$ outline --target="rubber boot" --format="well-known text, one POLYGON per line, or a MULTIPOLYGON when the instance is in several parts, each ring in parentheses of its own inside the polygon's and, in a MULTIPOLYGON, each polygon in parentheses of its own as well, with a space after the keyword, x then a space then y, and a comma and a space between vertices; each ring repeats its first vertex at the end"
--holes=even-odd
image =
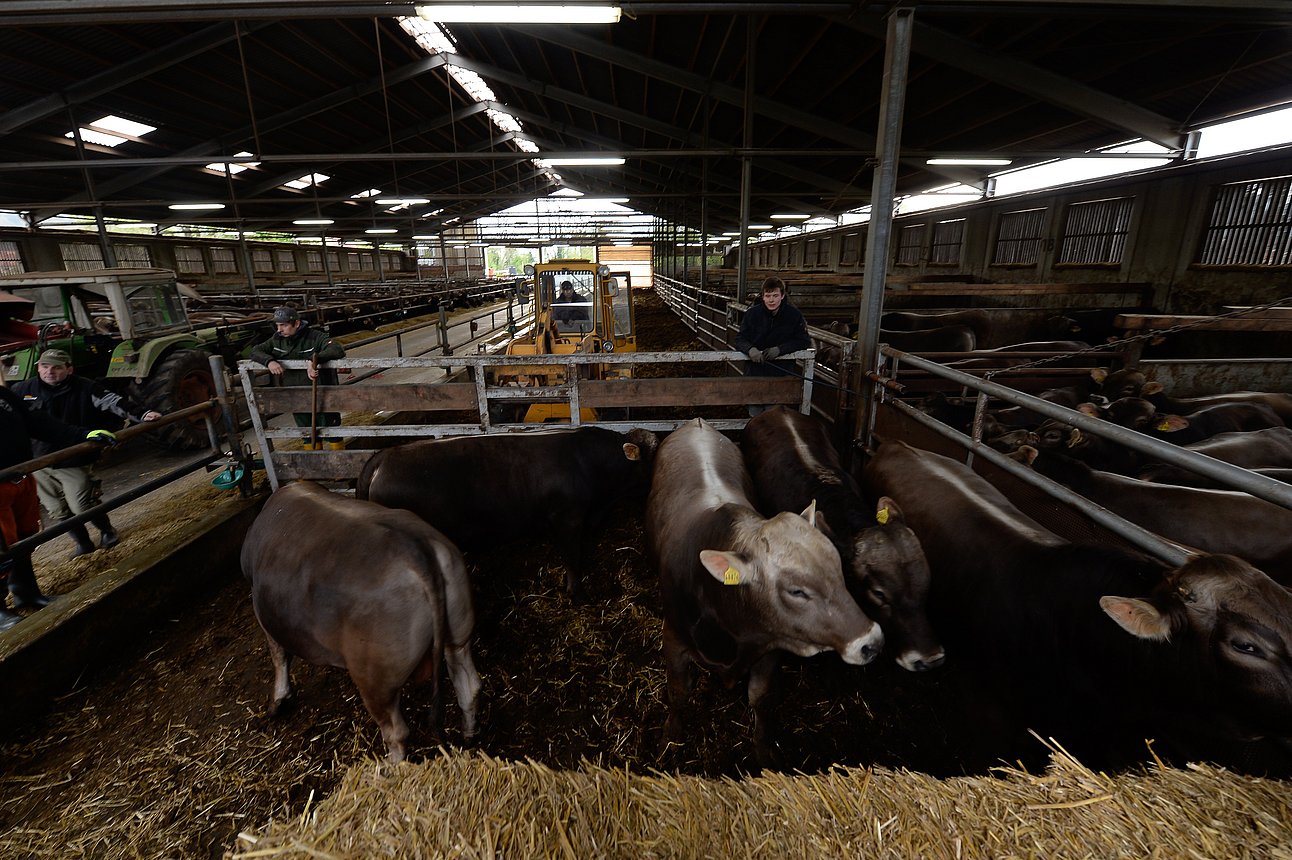
MULTIPOLYGON (((0 600, 0 631, 6 630, 13 626, 22 619, 22 616, 10 611, 4 606, 2 597, 0 600)), ((4 559, 0 564, 0 582, 7 582, 8 577, 13 569, 14 564, 12 559, 4 559)))
POLYGON ((52 600, 42 593, 38 586, 30 556, 19 556, 14 559, 15 564, 9 575, 9 592, 14 600, 14 607, 20 609, 33 608, 37 609, 48 605, 52 600))
POLYGON ((120 541, 119 537, 106 515, 101 515, 90 520, 100 532, 100 541, 99 546, 106 549, 117 545, 120 541))
POLYGON ((326 442, 327 448, 333 450, 345 450, 345 440, 330 440, 326 442))
POLYGON ((73 540, 75 544, 75 548, 68 559, 73 559, 85 554, 93 552, 96 548, 84 523, 70 527, 67 533, 73 540))
POLYGON ((309 451, 318 450, 322 450, 322 443, 312 443, 307 440, 302 443, 303 449, 309 451))

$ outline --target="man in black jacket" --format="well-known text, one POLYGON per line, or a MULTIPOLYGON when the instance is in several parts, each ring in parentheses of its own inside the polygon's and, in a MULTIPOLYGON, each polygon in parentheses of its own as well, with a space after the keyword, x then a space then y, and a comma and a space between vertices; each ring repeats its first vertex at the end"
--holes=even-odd
MULTIPOLYGON (((753 376, 776 376, 789 374, 793 364, 787 361, 779 362, 774 361, 778 356, 806 349, 811 345, 806 322, 801 312, 787 300, 787 288, 781 278, 773 276, 767 278, 762 285, 761 293, 762 301, 751 305, 743 317, 739 331, 733 343, 734 348, 746 354, 753 363, 748 372, 753 376)), ((765 406, 752 404, 748 408, 752 417, 766 410, 765 406)))
MULTIPOLYGON (((345 354, 344 348, 333 341, 325 331, 308 326, 293 306, 283 306, 275 309, 272 319, 275 326, 275 334, 268 340, 253 347, 248 358, 265 366, 281 385, 292 386, 311 385, 317 378, 317 385, 338 385, 338 372, 332 368, 319 368, 317 363, 343 358, 345 354), (288 370, 281 364, 281 360, 312 360, 312 365, 303 370, 288 370)), ((313 416, 314 427, 319 428, 341 426, 340 412, 321 412, 313 416)), ((338 450, 344 448, 344 441, 335 439, 329 440, 320 433, 321 441, 317 443, 317 448, 327 447, 338 450)), ((292 413, 297 427, 310 428, 312 421, 311 413, 292 413)), ((304 442, 306 448, 314 448, 315 444, 307 436, 304 442)))
MULTIPOLYGON (((162 414, 152 410, 145 411, 131 400, 107 389, 89 378, 74 375, 70 355, 62 349, 48 349, 41 354, 37 363, 38 377, 15 383, 12 387, 31 410, 45 413, 64 423, 91 429, 118 430, 126 420, 136 422, 156 420, 162 414)), ((39 470, 34 476, 40 501, 52 521, 60 521, 82 513, 98 504, 101 497, 101 484, 94 474, 94 463, 98 456, 92 453, 39 470)), ((100 546, 106 548, 116 545, 120 539, 105 513, 90 519, 100 533, 100 546)), ((84 524, 72 527, 68 532, 76 546, 72 558, 96 550, 84 524)), ((64 446, 38 440, 32 445, 35 457, 45 456, 64 446)))
MULTIPOLYGON (((0 383, 0 470, 33 459, 32 437, 51 443, 58 449, 85 441, 87 437, 111 441, 113 434, 103 431, 93 431, 66 424, 42 412, 30 410, 19 395, 0 383)), ((11 475, 0 479, 0 527, 5 549, 20 540, 40 531, 40 514, 35 482, 30 475, 11 475)), ((0 575, 8 578, 8 588, 16 608, 41 608, 50 601, 38 588, 29 551, 0 560, 0 575)), ((0 631, 13 626, 22 617, 9 611, 0 602, 0 631)))

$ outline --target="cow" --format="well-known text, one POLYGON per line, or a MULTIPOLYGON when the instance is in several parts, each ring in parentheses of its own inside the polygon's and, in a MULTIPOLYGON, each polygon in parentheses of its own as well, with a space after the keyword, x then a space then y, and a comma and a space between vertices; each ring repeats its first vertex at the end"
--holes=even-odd
POLYGON ((1238 402, 1220 403, 1200 408, 1186 416, 1161 412, 1152 402, 1143 398, 1125 397, 1114 401, 1098 412, 1098 416, 1114 423, 1160 439, 1182 445, 1200 441, 1222 433, 1257 430, 1285 426, 1284 422, 1267 404, 1256 402, 1238 402))
POLYGON ((582 571, 586 539, 600 529, 617 499, 643 498, 649 488, 651 464, 658 439, 650 431, 635 429, 623 434, 605 428, 583 427, 529 433, 420 440, 377 452, 365 464, 357 481, 356 497, 415 512, 465 549, 487 547, 509 539, 550 540, 560 553, 566 568, 566 588, 573 599, 583 597, 582 571))
POLYGON ((1163 386, 1155 381, 1145 384, 1141 395, 1150 400, 1160 412, 1189 415, 1202 408, 1224 403, 1258 403, 1266 405, 1276 413, 1286 425, 1292 426, 1292 394, 1245 391, 1185 398, 1173 398, 1166 395, 1163 386))
MULTIPOLYGON (((1030 362, 1036 359, 1015 356, 1011 354, 1033 352, 1054 354, 1075 353, 1088 349, 1090 345, 1080 341, 1029 341, 987 349, 978 348, 977 352, 995 353, 991 356, 984 356, 947 362, 947 366, 959 369, 1006 366, 1030 362)), ((1062 359, 1049 358, 1046 362, 1046 366, 1081 366, 1087 359, 1081 355, 1062 359)))
POLYGON ((1223 433, 1202 441, 1183 446, 1189 450, 1245 468, 1292 468, 1292 427, 1274 427, 1269 429, 1240 432, 1223 433))
POLYGON ((895 311, 884 313, 881 318, 881 328, 890 331, 916 331, 942 328, 950 326, 965 326, 973 331, 975 343, 984 343, 990 340, 992 332, 992 320, 985 311, 977 309, 937 312, 895 311))
MULTIPOLYGON (((1152 482, 1207 489, 1233 489, 1232 485, 1216 479, 1210 478, 1180 467, 1157 463, 1143 468, 1137 476, 1140 480, 1152 482)), ((1292 468, 1257 468, 1249 471, 1286 483, 1292 483, 1292 468)))
POLYGON ((908 671, 926 671, 942 664, 946 656, 928 621, 925 610, 930 573, 919 542, 904 521, 899 505, 885 496, 872 505, 865 504, 855 480, 844 469, 823 425, 813 418, 781 406, 764 412, 747 423, 740 444, 765 516, 800 511, 814 501, 843 563, 849 589, 866 614, 881 625, 889 645, 894 647, 896 663, 908 671))
POLYGON ((864 469, 869 490, 896 498, 925 549, 933 575, 930 604, 936 626, 957 662, 971 670, 978 690, 993 690, 1008 706, 1018 740, 1025 726, 1057 739, 1086 762, 1125 751, 1142 755, 1145 736, 1193 743, 1205 732, 1229 741, 1287 737, 1292 726, 1292 594, 1243 561, 1230 556, 1199 556, 1174 570, 1122 547, 1072 544, 1028 518, 988 482, 957 461, 891 440, 883 442, 864 469))
POLYGON ((879 332, 879 341, 899 350, 916 353, 931 352, 968 352, 974 350, 976 343, 976 337, 973 330, 966 326, 944 326, 938 328, 904 331, 890 331, 882 329, 879 332))
POLYGON ((310 481, 285 484, 268 499, 246 535, 241 551, 242 572, 250 581, 254 613, 266 637, 275 673, 270 712, 274 716, 291 694, 289 668, 292 655, 316 664, 345 667, 358 689, 367 710, 379 726, 392 763, 403 761, 409 729, 400 709, 400 689, 406 682, 432 680, 435 728, 439 729, 441 663, 446 661, 462 715, 464 740, 470 741, 476 733, 476 711, 480 680, 470 652, 474 615, 465 563, 458 549, 440 533, 410 513, 342 497, 310 481))
POLYGON ((1157 484, 1098 470, 1066 457, 1043 451, 1031 464, 1035 470, 1115 513, 1167 539, 1209 552, 1236 555, 1254 565, 1282 584, 1292 586, 1292 510, 1238 491, 1201 489, 1165 484, 1157 484))
POLYGON ((646 512, 647 538, 659 576, 664 618, 663 647, 668 682, 669 714, 665 729, 666 745, 682 739, 682 711, 690 689, 690 669, 692 662, 715 673, 730 686, 746 680, 747 700, 754 713, 754 745, 760 766, 772 765, 770 689, 781 650, 806 658, 832 649, 848 664, 862 665, 873 660, 883 646, 882 629, 864 614, 846 589, 839 554, 818 525, 814 503, 800 514, 782 513, 766 519, 755 510, 754 490, 738 446, 699 418, 672 432, 660 446, 646 512))

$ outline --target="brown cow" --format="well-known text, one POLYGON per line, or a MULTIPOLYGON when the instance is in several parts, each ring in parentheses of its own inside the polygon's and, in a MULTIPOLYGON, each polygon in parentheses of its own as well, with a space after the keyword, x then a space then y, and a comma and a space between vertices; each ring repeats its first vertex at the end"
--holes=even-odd
POLYGON ((1201 734, 1233 740, 1292 735, 1292 594, 1249 565, 1231 556, 1200 556, 1175 571, 1119 547, 1071 544, 1028 518, 989 483, 956 460, 886 440, 865 468, 869 490, 897 498, 925 549, 933 574, 932 617, 949 649, 1009 708, 1018 728, 1031 727, 1075 750, 1069 740, 1090 740, 1089 755, 1108 755, 1114 741, 1143 756, 1143 737, 1193 741, 1201 734))
POLYGON ((432 680, 438 731, 441 663, 446 660, 463 717, 463 737, 469 741, 476 733, 475 717, 480 681, 473 663, 470 644, 474 618, 465 564, 460 552, 444 536, 411 513, 341 497, 310 481, 285 485, 270 497, 246 536, 240 556, 244 575, 251 581, 253 608, 267 639, 275 674, 270 714, 275 714, 290 694, 289 664, 293 654, 315 664, 344 667, 351 674, 367 709, 379 725, 391 762, 403 761, 409 730, 399 707, 401 688, 406 682, 432 680))
POLYGON ((946 656, 924 612, 931 574, 918 540, 904 521, 899 505, 885 496, 872 505, 864 502, 855 480, 842 467, 837 453, 820 421, 781 406, 767 411, 749 421, 742 434, 741 446, 760 499, 762 514, 800 511, 815 501, 844 564, 850 590, 868 616, 882 624, 887 643, 895 647, 895 661, 907 671, 925 671, 941 665, 946 656))
POLYGON ((814 504, 800 515, 784 512, 766 520, 754 509, 752 484, 737 446, 699 418, 675 431, 660 445, 646 515, 646 534, 659 572, 664 615, 664 653, 667 669, 670 712, 665 731, 666 743, 681 739, 682 710, 690 688, 689 668, 692 662, 711 670, 731 685, 747 678, 747 699, 754 712, 754 739, 758 761, 765 766, 771 763, 769 690, 781 650, 805 657, 833 649, 849 664, 868 664, 879 652, 884 641, 880 627, 866 617, 846 589, 838 552, 817 526, 814 504))

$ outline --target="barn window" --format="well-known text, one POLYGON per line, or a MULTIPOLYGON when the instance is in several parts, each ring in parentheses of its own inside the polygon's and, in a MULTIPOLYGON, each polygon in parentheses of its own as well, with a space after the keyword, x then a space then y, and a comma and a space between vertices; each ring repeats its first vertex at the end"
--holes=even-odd
POLYGON ((895 264, 905 266, 918 265, 921 259, 927 224, 922 224, 903 226, 900 231, 895 256, 895 264))
POLYGON ((274 269, 272 255, 270 249, 253 249, 252 253, 253 269, 255 273, 273 273, 274 269))
POLYGON ((321 250, 305 249, 306 268, 308 271, 315 272, 323 270, 323 259, 321 250))
POLYGON ((217 246, 210 249, 210 253, 213 273, 238 273, 238 266, 234 250, 229 247, 217 246))
POLYGON ((1039 260, 1044 237, 1046 209, 1038 208, 1002 213, 999 222, 993 264, 1036 264, 1039 260))
POLYGON ((334 272, 340 272, 339 252, 335 251, 328 251, 326 255, 328 270, 334 272))
POLYGON ((104 267, 102 252, 98 245, 87 243, 60 243, 59 247, 65 270, 80 271, 99 269, 104 267))
POLYGON ((363 271, 371 271, 375 269, 374 260, 375 254, 360 254, 360 265, 363 271))
POLYGON ((818 266, 827 267, 832 267, 833 247, 833 236, 826 236, 821 239, 818 251, 817 262, 818 266))
POLYGON ((359 272, 361 267, 360 260, 360 255, 356 252, 347 252, 346 256, 347 260, 347 270, 351 272, 359 272))
POLYGON ((789 242, 784 245, 785 251, 785 259, 784 263, 785 267, 798 267, 798 242, 789 242))
POLYGON ((150 250, 146 245, 132 244, 114 245, 114 253, 118 266, 129 268, 151 268, 152 262, 150 250))
POLYGON ((1057 262, 1073 264, 1101 264, 1118 263, 1122 261, 1131 218, 1133 198, 1115 198, 1070 204, 1068 207, 1057 262))
POLYGON ((840 265, 847 266, 851 266, 859 264, 861 260, 861 256, 860 251, 862 243, 862 234, 858 232, 856 233, 848 233, 843 236, 840 261, 840 265))
POLYGON ((931 264, 953 265, 960 264, 966 219, 952 219, 935 223, 933 227, 929 260, 931 264))
POLYGON ((293 272, 297 271, 297 266, 293 250, 289 249, 275 249, 274 254, 277 270, 281 272, 293 272))
POLYGON ((805 243, 804 267, 814 267, 818 265, 818 258, 820 241, 816 238, 808 238, 805 243))
POLYGON ((206 269, 201 248, 193 246, 176 246, 175 251, 176 266, 179 273, 184 274, 200 274, 205 273, 206 269))
POLYGON ((21 256, 19 244, 13 241, 0 241, 0 274, 20 274, 26 272, 21 256))
POLYGON ((1197 262, 1206 265, 1292 266, 1292 175, 1274 178, 1223 185, 1218 190, 1197 262))

